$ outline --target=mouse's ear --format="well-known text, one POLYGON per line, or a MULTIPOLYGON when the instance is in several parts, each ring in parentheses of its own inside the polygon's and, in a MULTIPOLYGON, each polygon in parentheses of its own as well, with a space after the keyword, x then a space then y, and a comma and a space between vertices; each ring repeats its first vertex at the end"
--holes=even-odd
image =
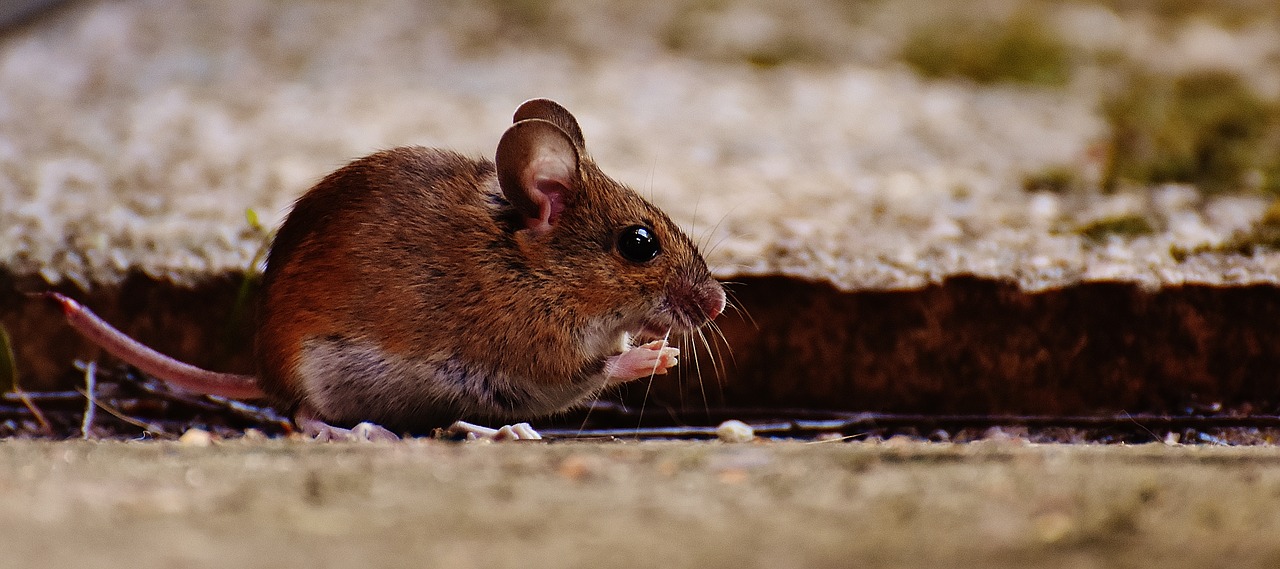
POLYGON ((526 227, 536 234, 546 233, 557 222, 567 200, 580 184, 579 169, 579 151, 568 135, 557 125, 542 119, 526 119, 516 123, 505 132, 498 145, 495 162, 500 186, 508 201, 523 215, 526 227))
POLYGON ((585 149, 585 144, 582 132, 574 116, 565 108, 552 100, 543 98, 529 99, 520 105, 515 112, 513 118, 513 123, 529 119, 542 119, 555 125, 567 134, 579 151, 585 149))

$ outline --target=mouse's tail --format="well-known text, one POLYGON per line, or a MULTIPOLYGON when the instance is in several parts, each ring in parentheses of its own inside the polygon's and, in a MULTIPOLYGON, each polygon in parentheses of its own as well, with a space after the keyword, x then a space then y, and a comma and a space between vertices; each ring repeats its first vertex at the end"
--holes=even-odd
POLYGON ((251 376, 209 371, 179 361, 158 352, 131 338, 110 325, 88 309, 74 300, 56 292, 46 292, 43 296, 58 302, 69 324, 83 336, 112 355, 136 367, 143 372, 183 389, 203 394, 239 399, 250 399, 264 397, 257 378, 251 376))

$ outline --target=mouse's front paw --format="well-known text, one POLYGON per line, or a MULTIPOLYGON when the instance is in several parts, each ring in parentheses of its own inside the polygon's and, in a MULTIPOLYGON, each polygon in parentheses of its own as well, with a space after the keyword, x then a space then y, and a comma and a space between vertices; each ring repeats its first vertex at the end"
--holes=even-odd
POLYGON ((520 423, 503 426, 497 429, 490 428, 462 421, 457 421, 447 430, 452 433, 465 435, 468 441, 482 440, 489 441, 536 440, 542 440, 541 435, 527 423, 520 423))
POLYGON ((621 383, 654 375, 666 374, 668 369, 678 364, 679 349, 666 345, 665 340, 656 340, 636 347, 630 348, 621 354, 610 358, 606 364, 606 371, 608 375, 608 382, 612 384, 621 383))

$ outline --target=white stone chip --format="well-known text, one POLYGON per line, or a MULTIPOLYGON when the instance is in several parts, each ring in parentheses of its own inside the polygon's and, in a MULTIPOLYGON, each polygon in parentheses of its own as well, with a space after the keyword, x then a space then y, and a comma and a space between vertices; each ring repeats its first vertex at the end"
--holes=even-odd
POLYGON ((755 436, 753 428, 742 421, 736 420, 727 420, 720 424, 716 429, 716 433, 719 440, 726 443, 745 443, 754 440, 755 436))

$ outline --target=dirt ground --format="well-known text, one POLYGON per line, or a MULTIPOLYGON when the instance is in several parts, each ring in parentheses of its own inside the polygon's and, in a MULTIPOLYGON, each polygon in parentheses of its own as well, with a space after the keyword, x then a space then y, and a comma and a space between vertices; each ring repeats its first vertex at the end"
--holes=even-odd
POLYGON ((176 443, 60 443, 7 441, 0 445, 0 525, 8 567, 509 567, 841 567, 1261 567, 1279 564, 1280 451, 1272 447, 1026 445, 1004 441, 965 444, 768 442, 732 445, 708 442, 477 444, 418 441, 393 444, 313 444, 272 440, 231 442, 198 447, 176 443))

